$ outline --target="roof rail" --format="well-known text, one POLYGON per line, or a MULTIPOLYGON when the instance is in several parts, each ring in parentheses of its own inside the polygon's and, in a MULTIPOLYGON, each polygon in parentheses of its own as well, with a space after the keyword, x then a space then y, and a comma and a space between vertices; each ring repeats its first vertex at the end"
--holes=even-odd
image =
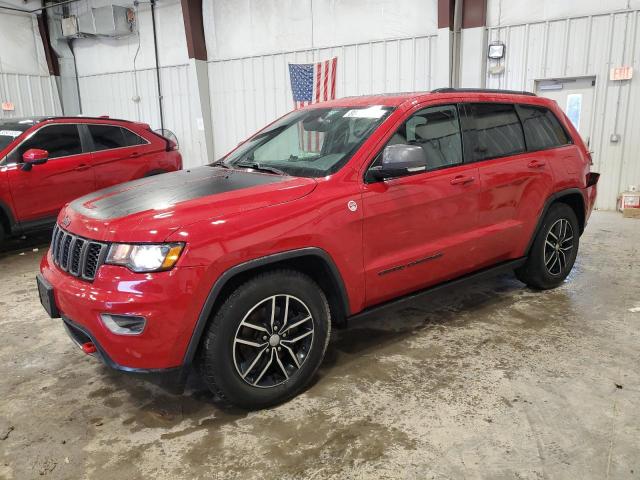
POLYGON ((105 115, 101 116, 85 116, 79 115, 75 116, 63 115, 54 116, 50 116, 40 117, 38 121, 57 120, 61 119, 64 120, 69 120, 73 119, 78 120, 101 120, 122 122, 133 123, 138 123, 134 121, 126 119, 114 118, 105 115))
POLYGON ((438 88, 431 91, 431 93, 484 93, 507 94, 514 94, 532 96, 538 96, 533 92, 523 91, 496 89, 467 88, 454 88, 449 87, 445 88, 438 88))

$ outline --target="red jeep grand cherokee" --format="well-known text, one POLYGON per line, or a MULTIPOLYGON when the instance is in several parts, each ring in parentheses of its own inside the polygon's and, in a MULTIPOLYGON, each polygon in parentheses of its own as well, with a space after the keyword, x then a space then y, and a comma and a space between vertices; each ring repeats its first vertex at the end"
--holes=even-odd
POLYGON ((233 404, 249 408, 265 407, 292 397, 307 385, 321 363, 329 339, 331 322, 341 324, 349 317, 452 281, 489 272, 515 270, 519 279, 537 290, 559 286, 573 267, 580 236, 594 204, 598 174, 590 173, 590 157, 579 135, 554 102, 529 94, 445 89, 428 93, 345 98, 294 111, 263 129, 215 164, 111 187, 73 201, 60 214, 50 250, 42 261, 38 284, 42 303, 52 317, 61 317, 73 340, 117 370, 184 372, 195 362, 211 390, 233 404))
POLYGON ((5 235, 22 233, 52 226, 61 207, 75 198, 105 187, 150 175, 182 169, 182 160, 175 143, 151 131, 149 125, 107 118, 67 117, 0 120, 0 244, 5 235))

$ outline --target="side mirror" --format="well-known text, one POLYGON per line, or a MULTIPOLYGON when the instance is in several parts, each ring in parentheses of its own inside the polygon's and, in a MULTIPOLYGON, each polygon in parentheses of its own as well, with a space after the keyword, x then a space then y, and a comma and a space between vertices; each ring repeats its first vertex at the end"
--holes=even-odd
POLYGON ((384 148, 381 165, 372 168, 371 171, 374 177, 379 180, 401 176, 408 174, 426 170, 427 164, 425 151, 419 146, 415 145, 398 144, 396 145, 390 145, 384 148))
POLYGON ((22 157, 23 161, 22 168, 25 171, 30 171, 34 165, 40 165, 46 163, 48 159, 49 155, 48 151, 40 149, 30 149, 24 152, 22 157))

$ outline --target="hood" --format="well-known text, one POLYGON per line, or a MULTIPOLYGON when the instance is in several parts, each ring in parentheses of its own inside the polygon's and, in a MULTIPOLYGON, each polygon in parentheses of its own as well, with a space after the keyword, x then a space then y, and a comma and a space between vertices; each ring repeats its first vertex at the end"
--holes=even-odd
POLYGON ((273 175, 247 170, 234 170, 208 166, 195 168, 146 178, 122 184, 95 192, 73 201, 60 213, 59 220, 62 226, 76 234, 96 240, 126 242, 152 242, 163 241, 178 228, 204 220, 211 220, 291 201, 309 194, 316 186, 315 180, 308 178, 273 175))

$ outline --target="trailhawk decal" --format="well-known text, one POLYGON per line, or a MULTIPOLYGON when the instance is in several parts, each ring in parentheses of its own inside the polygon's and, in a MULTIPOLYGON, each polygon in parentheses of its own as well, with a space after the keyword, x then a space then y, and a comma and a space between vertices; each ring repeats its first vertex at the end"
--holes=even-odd
POLYGON ((168 208, 175 204, 206 196, 288 180, 292 177, 265 174, 238 170, 229 170, 208 166, 190 169, 141 179, 98 191, 75 200, 69 205, 73 210, 87 217, 100 220, 106 220, 123 217, 145 211, 155 209, 159 210, 168 208))

